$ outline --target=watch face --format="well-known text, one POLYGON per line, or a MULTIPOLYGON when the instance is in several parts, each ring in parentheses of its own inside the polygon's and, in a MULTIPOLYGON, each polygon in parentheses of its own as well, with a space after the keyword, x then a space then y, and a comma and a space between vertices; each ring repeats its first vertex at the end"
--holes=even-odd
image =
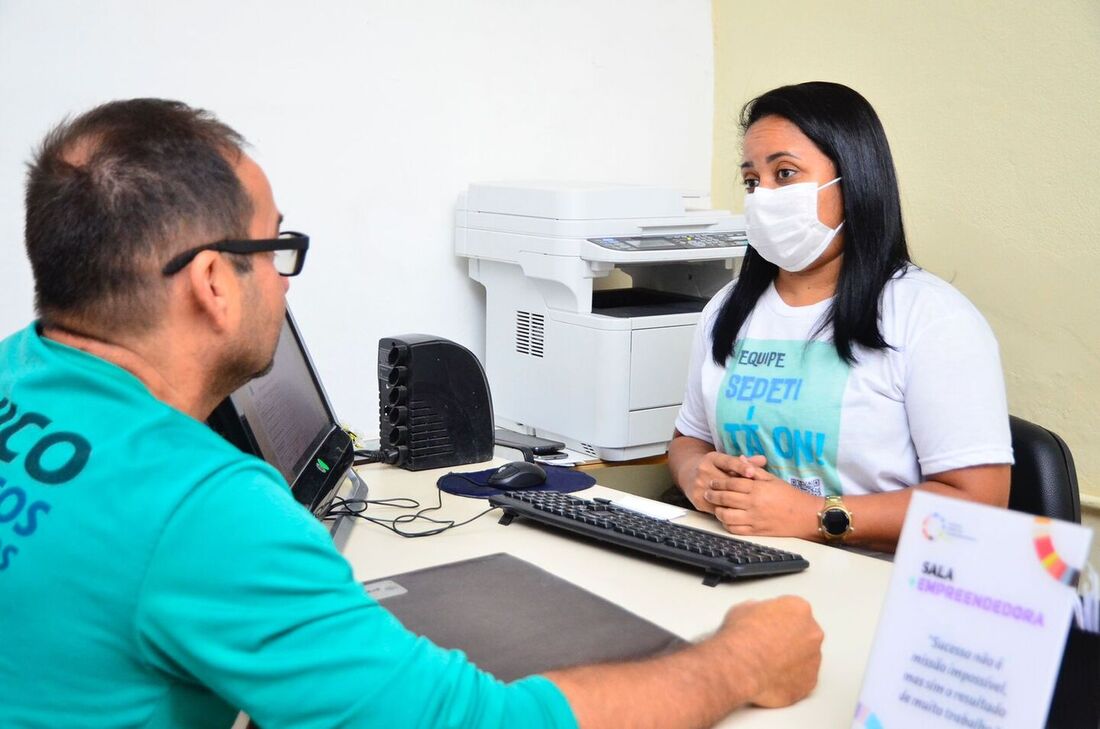
POLYGON ((822 518, 822 526, 827 533, 834 536, 838 536, 842 535, 847 531, 849 524, 849 517, 842 509, 836 508, 831 508, 824 511, 822 518))

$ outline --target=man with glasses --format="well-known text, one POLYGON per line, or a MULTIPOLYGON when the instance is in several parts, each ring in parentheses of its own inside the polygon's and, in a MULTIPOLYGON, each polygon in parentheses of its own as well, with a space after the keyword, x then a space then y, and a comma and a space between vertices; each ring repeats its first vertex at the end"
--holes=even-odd
POLYGON ((278 238, 254 240, 228 240, 202 245, 180 253, 165 265, 162 272, 165 276, 171 276, 185 268, 199 253, 207 250, 243 254, 266 252, 273 252, 273 261, 278 274, 285 276, 297 276, 301 271, 309 245, 309 237, 299 232, 284 231, 279 233, 278 238))
POLYGON ((176 102, 142 99, 105 104, 51 131, 29 167, 26 197, 26 246, 34 275, 39 320, 0 344, 0 726, 227 726, 241 708, 262 726, 574 726, 696 725, 712 723, 740 704, 784 705, 807 695, 816 681, 822 635, 803 600, 789 598, 735 607, 715 636, 678 653, 637 663, 571 669, 502 684, 464 659, 410 633, 364 593, 321 525, 295 501, 278 471, 224 442, 202 423, 223 397, 270 367, 283 321, 288 278, 301 272, 310 242, 304 234, 278 231, 282 221, 265 174, 242 149, 242 137, 208 113, 176 102))

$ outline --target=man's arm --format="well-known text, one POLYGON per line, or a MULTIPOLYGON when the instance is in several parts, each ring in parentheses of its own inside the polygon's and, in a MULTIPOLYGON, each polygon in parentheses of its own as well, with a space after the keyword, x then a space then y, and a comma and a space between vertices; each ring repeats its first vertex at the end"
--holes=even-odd
POLYGON ((321 523, 295 501, 271 469, 258 465, 223 469, 208 481, 197 484, 164 528, 150 561, 136 608, 135 631, 139 654, 151 670, 183 683, 199 683, 266 729, 285 727, 402 727, 406 726, 537 727, 571 727, 575 723, 564 695, 547 679, 535 676, 505 684, 473 665, 460 651, 445 650, 405 629, 393 615, 367 596, 321 523))
POLYGON ((162 534, 145 581, 136 618, 141 653, 153 669, 204 684, 262 726, 509 726, 520 720, 527 726, 571 726, 573 710, 583 726, 674 725, 680 716, 693 718, 685 726, 712 721, 745 702, 782 706, 806 694, 816 681, 821 635, 806 604, 798 598, 735 607, 716 636, 676 654, 643 662, 575 669, 503 684, 470 663, 460 652, 444 650, 408 632, 383 608, 366 596, 323 528, 267 475, 223 472, 218 483, 197 487, 162 534))
POLYGON ((545 674, 565 693, 581 727, 692 727, 713 725, 735 709, 748 703, 770 707, 786 706, 805 697, 816 685, 821 656, 822 631, 812 617, 810 606, 800 598, 788 596, 764 602, 746 602, 732 608, 716 635, 671 655, 629 663, 587 666, 545 674))

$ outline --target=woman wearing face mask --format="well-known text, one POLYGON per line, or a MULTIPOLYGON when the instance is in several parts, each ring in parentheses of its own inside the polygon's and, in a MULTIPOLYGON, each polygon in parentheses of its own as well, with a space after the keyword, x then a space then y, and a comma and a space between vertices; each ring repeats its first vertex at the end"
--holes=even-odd
POLYGON ((952 286, 911 264, 903 229, 895 171, 883 128, 871 105, 855 91, 838 84, 817 82, 777 88, 749 102, 742 111, 745 213, 750 245, 737 280, 719 292, 704 310, 696 336, 687 390, 668 455, 674 480, 697 509, 713 513, 733 534, 792 536, 894 550, 912 488, 1002 506, 1007 505, 1012 454, 1003 378, 994 334, 976 308, 952 286))

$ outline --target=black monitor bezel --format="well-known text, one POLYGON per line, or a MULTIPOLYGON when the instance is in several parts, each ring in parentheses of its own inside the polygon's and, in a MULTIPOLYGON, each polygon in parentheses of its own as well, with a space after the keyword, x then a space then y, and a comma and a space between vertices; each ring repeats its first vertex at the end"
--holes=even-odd
MULTIPOLYGON (((309 451, 296 467, 296 475, 290 486, 295 499, 319 517, 323 515, 354 461, 354 445, 345 431, 341 428, 289 306, 286 310, 286 321, 325 410, 329 424, 328 430, 320 433, 314 440, 309 451), (321 464, 328 466, 326 471, 321 464)), ((208 425, 240 450, 263 459, 257 440, 245 414, 235 403, 232 394, 217 406, 207 421, 208 425)))

